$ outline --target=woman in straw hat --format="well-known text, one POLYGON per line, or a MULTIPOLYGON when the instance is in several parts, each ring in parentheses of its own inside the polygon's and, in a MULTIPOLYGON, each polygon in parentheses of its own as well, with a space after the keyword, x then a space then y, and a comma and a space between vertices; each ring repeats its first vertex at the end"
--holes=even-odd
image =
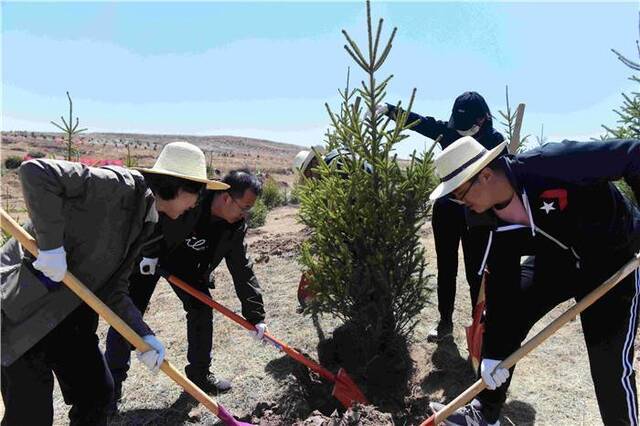
POLYGON ((37 159, 24 162, 19 171, 25 201, 31 221, 26 227, 36 238, 39 248, 38 256, 34 259, 12 238, 2 248, 2 343, 2 394, 5 410, 2 425, 28 424, 32 425, 53 424, 52 392, 55 372, 66 403, 72 406, 69 413, 71 424, 106 425, 106 408, 113 395, 113 381, 98 345, 97 331, 98 315, 60 282, 68 269, 140 335, 153 349, 139 355, 140 361, 156 373, 164 358, 164 347, 145 323, 128 296, 128 278, 140 248, 152 231, 160 213, 176 218, 195 205, 203 188, 226 189, 227 185, 207 179, 204 153, 194 145, 184 142, 166 144, 152 168, 137 171, 114 166, 95 168, 67 161, 37 159))
MULTIPOLYGON (((608 278, 630 260, 640 248, 640 211, 612 182, 624 178, 640 200, 640 140, 615 140, 583 143, 570 141, 549 144, 513 157, 499 157, 501 146, 488 151, 470 136, 456 141, 435 158, 435 166, 442 183, 430 194, 433 199, 449 197, 464 204, 477 215, 484 215, 491 232, 483 259, 489 270, 486 286, 486 318, 481 368, 481 375, 488 388, 476 400, 447 419, 448 425, 499 425, 499 414, 506 397, 512 371, 496 366, 519 347, 533 325, 556 305, 571 298, 580 299, 608 278), (535 255, 530 271, 521 265, 521 256, 535 255)), ((582 327, 602 422, 607 425, 638 424, 638 404, 633 366, 635 338, 639 312, 640 270, 636 270, 581 314, 582 327)), ((431 407, 437 410, 442 406, 435 404, 431 407)))

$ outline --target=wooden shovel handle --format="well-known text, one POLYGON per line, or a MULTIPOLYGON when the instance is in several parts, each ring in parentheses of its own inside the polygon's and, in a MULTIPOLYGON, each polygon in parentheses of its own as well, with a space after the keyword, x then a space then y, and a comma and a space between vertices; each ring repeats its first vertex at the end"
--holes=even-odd
MULTIPOLYGON (((200 301, 221 313, 248 330, 254 331, 255 327, 249 322, 237 314, 191 286, 180 278, 165 271, 161 271, 161 275, 170 283, 176 286, 200 301)), ((309 368, 331 382, 336 382, 337 379, 335 375, 320 365, 310 360, 297 351, 267 332, 265 332, 263 337, 277 349, 283 351, 291 357, 309 368)))
MULTIPOLYGON (((64 284, 70 289, 103 318, 139 351, 144 352, 152 349, 146 342, 105 304, 98 298, 71 273, 67 271, 63 279, 64 284)), ((219 411, 218 404, 210 397, 184 376, 165 359, 160 369, 192 396, 218 416, 219 411)), ((2 209, 0 211, 2 228, 16 239, 25 248, 35 256, 37 256, 38 248, 35 240, 12 218, 2 209)))
MULTIPOLYGON (((510 368, 535 348, 556 332, 560 328, 595 302, 615 286, 634 270, 640 268, 640 252, 602 284, 588 294, 567 311, 557 318, 512 354, 500 363, 497 368, 510 368)), ((421 426, 433 425, 437 425, 443 421, 456 410, 469 402, 486 387, 483 381, 480 379, 441 410, 422 423, 421 426)))

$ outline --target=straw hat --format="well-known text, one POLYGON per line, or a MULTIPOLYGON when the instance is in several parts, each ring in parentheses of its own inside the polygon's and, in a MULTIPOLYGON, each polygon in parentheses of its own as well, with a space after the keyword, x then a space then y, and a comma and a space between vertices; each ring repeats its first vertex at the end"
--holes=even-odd
POLYGON ((446 148, 434 158, 434 163, 436 175, 440 178, 441 182, 430 195, 430 199, 434 200, 442 197, 450 193, 476 175, 494 159, 499 156, 506 146, 507 142, 504 142, 490 150, 486 149, 471 136, 466 136, 457 140, 446 148))
POLYGON ((318 151, 321 155, 324 151, 324 147, 317 145, 319 146, 314 146, 312 150, 300 151, 293 160, 293 171, 298 170, 302 173, 304 173, 311 162, 316 155, 313 151, 314 150, 318 151))
POLYGON ((315 155, 313 151, 309 150, 304 150, 299 152, 296 156, 293 161, 293 166, 294 170, 298 170, 302 173, 304 173, 309 164, 315 155))
POLYGON ((206 184, 207 189, 220 190, 225 190, 229 188, 227 184, 217 181, 207 179, 206 164, 204 153, 196 146, 190 143, 180 141, 167 143, 163 148, 152 168, 135 168, 143 173, 150 173, 166 175, 206 184))

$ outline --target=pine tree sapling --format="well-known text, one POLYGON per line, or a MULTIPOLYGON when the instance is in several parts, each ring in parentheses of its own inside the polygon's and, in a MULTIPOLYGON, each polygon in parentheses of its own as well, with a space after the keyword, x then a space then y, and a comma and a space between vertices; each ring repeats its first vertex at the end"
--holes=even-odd
POLYGON ((267 215, 269 210, 262 199, 258 198, 254 204, 253 208, 251 210, 250 215, 248 221, 248 228, 255 228, 263 226, 265 224, 267 215))
POLYGON ((261 198, 268 210, 281 205, 284 203, 284 197, 277 182, 272 178, 268 177, 263 184, 261 198))
MULTIPOLYGON (((636 139, 640 138, 640 92, 636 91, 632 91, 630 95, 622 93, 623 103, 619 110, 613 110, 618 116, 617 127, 601 126, 608 132, 602 139, 611 138, 632 138, 636 139)), ((635 71, 640 71, 640 62, 635 62, 629 59, 614 49, 612 51, 623 64, 635 71)), ((640 78, 634 75, 628 79, 636 83, 640 83, 640 78)), ((639 60, 640 58, 640 43, 636 39, 636 44, 639 60)), ((638 29, 640 34, 640 14, 639 12, 638 29)))
POLYGON ((541 128, 540 135, 535 136, 537 145, 540 146, 541 146, 547 143, 547 141, 548 141, 546 136, 544 136, 544 124, 541 124, 541 128))
POLYGON ((509 152, 514 154, 526 150, 526 142, 530 135, 520 138, 520 127, 522 123, 522 116, 524 113, 525 104, 519 104, 516 110, 512 112, 510 104, 508 86, 505 87, 506 100, 506 112, 499 111, 503 121, 501 123, 509 141, 509 152))
MULTIPOLYGON (((617 138, 621 139, 630 138, 636 139, 640 138, 640 91, 633 91, 629 94, 622 93, 623 101, 622 105, 618 110, 614 110, 618 117, 616 127, 602 126, 607 132, 606 138, 617 138)), ((640 78, 633 76, 628 79, 636 83, 640 83, 640 78)))
POLYGON ((332 127, 326 133, 327 152, 340 147, 345 152, 338 171, 335 162, 328 166, 319 156, 313 179, 304 179, 299 188, 301 221, 311 229, 311 235, 301 248, 301 261, 310 276, 310 288, 316 295, 306 308, 305 313, 330 313, 358 329, 360 349, 368 360, 385 351, 397 337, 408 337, 417 322, 416 316, 426 304, 428 292, 428 275, 425 269, 424 249, 419 241, 419 230, 425 221, 429 210, 428 196, 435 183, 430 152, 418 155, 414 152, 406 169, 399 165, 393 150, 406 136, 403 132, 410 127, 406 120, 415 96, 415 88, 407 110, 399 112, 394 129, 389 127, 390 119, 377 113, 376 107, 382 103, 391 76, 381 81, 376 80, 376 73, 389 54, 396 29, 392 33, 384 48, 380 49, 382 18, 374 35, 372 31, 369 1, 367 4, 368 46, 363 53, 347 33, 342 31, 348 43, 344 48, 363 71, 366 79, 358 89, 349 89, 349 79, 345 91, 339 90, 342 101, 339 112, 335 113, 326 105, 332 127), (372 171, 365 168, 365 162, 372 166, 372 171))
POLYGON ((68 91, 66 92, 69 102, 69 121, 67 122, 62 115, 61 117, 62 125, 58 124, 53 121, 50 122, 65 133, 67 148, 66 160, 71 161, 79 157, 79 153, 74 146, 74 137, 78 135, 78 134, 87 130, 86 128, 78 129, 79 123, 79 119, 76 117, 75 125, 73 122, 73 107, 71 98, 68 91))
MULTIPOLYGON (((608 139, 612 138, 623 139, 629 138, 640 139, 640 91, 633 91, 629 94, 622 93, 623 101, 622 105, 618 110, 614 110, 618 117, 616 127, 602 126, 606 131, 606 134, 600 139, 608 139)), ((640 71, 640 63, 630 60, 617 51, 612 49, 622 63, 636 71, 640 71)), ((635 197, 630 187, 624 181, 620 180, 616 184, 620 190, 633 200, 635 197)), ((640 83, 640 78, 634 75, 628 79, 636 83, 640 83)), ((640 59, 640 43, 636 39, 636 45, 638 53, 640 59)), ((640 31, 640 13, 639 15, 639 33, 640 31)))
POLYGON ((125 142, 126 148, 126 155, 124 163, 125 166, 129 168, 135 167, 138 165, 138 161, 134 154, 133 156, 131 150, 131 142, 125 142))

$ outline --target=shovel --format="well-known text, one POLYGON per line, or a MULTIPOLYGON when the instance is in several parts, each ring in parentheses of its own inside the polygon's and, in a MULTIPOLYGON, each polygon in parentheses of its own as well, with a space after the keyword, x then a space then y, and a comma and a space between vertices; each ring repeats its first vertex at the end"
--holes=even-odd
MULTIPOLYGON (((549 324, 540 332, 528 341, 516 351, 499 364, 496 368, 505 368, 509 369, 530 352, 538 346, 565 324, 570 321, 605 294, 633 271, 640 267, 640 253, 639 253, 606 281, 583 298, 559 317, 549 324)), ((434 426, 438 425, 459 408, 465 405, 486 387, 481 378, 442 409, 420 424, 420 426, 434 426)))
MULTIPOLYGON (((333 396, 340 401, 342 405, 348 408, 354 403, 368 404, 368 402, 363 394, 344 369, 340 368, 337 374, 334 374, 313 361, 309 359, 269 334, 265 332, 264 339, 271 344, 278 350, 283 351, 295 360, 303 364, 327 380, 335 384, 332 393, 333 396)), ((166 271, 159 269, 160 274, 172 284, 214 309, 231 319, 248 330, 255 331, 255 327, 243 318, 235 313, 194 288, 176 276, 170 274, 166 271)))
POLYGON ((466 327, 465 328, 469 357, 474 371, 477 371, 481 360, 481 353, 484 329, 483 316, 485 308, 485 285, 487 272, 485 271, 482 276, 482 279, 477 301, 473 309, 472 324, 466 327))
MULTIPOLYGON (((103 318, 138 350, 144 352, 152 349, 146 342, 105 304, 98 298, 72 274, 67 270, 63 279, 63 283, 103 318)), ((165 359, 160 367, 160 369, 192 396, 222 420, 226 426, 243 426, 251 424, 236 420, 225 408, 210 397, 184 376, 172 365, 165 359)), ((37 256, 38 248, 35 240, 12 218, 2 209, 0 209, 1 220, 1 227, 18 241, 28 251, 37 256)))

